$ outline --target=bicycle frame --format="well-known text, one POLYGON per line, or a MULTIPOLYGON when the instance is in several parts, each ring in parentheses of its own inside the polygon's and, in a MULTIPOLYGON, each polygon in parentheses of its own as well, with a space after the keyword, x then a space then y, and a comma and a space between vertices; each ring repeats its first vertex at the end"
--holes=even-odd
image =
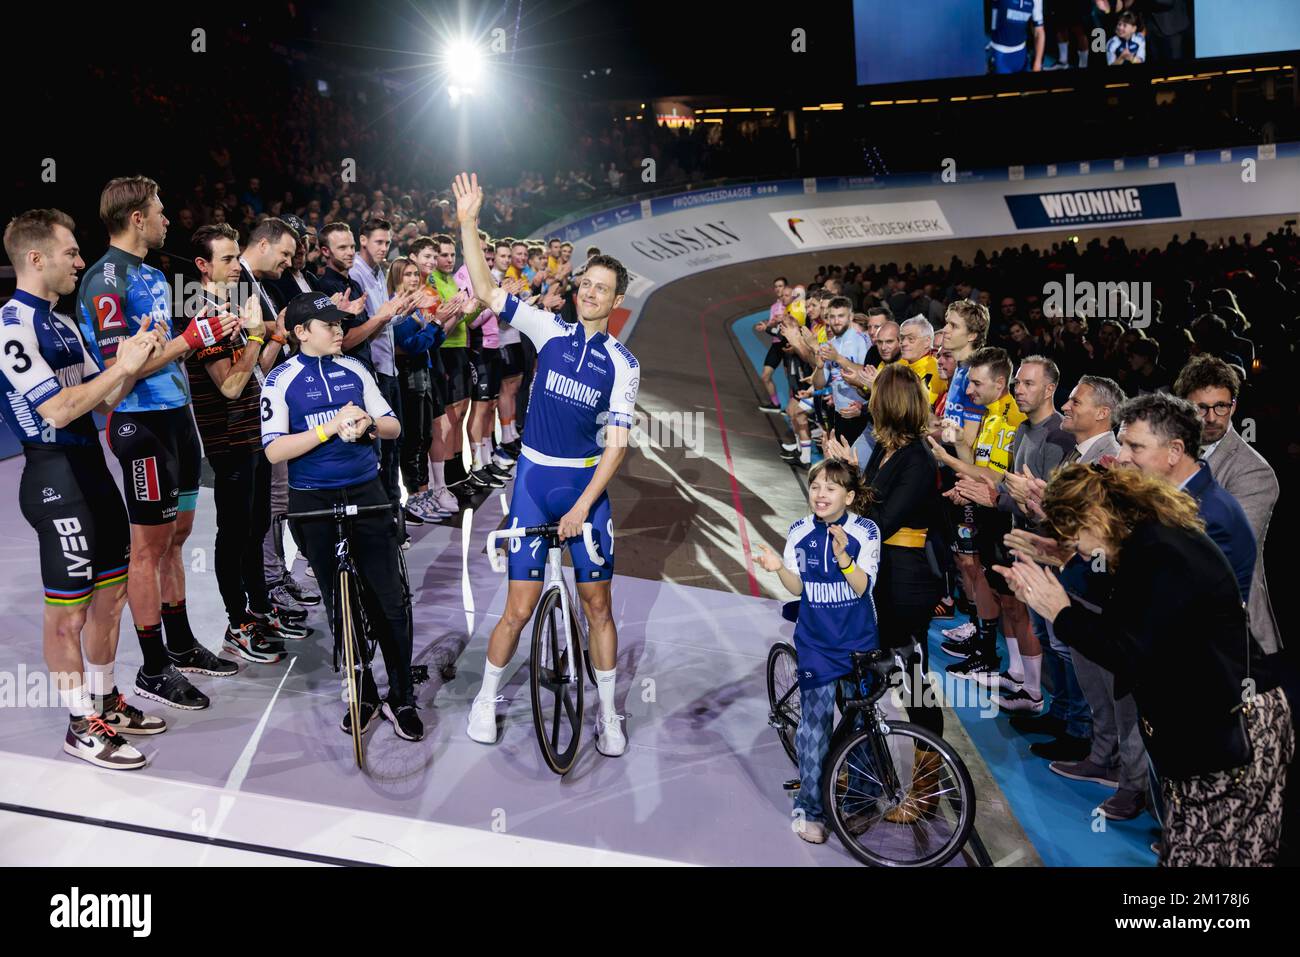
MULTIPOLYGON (((495 572, 502 573, 507 572, 508 564, 499 553, 497 542, 539 536, 548 538, 547 572, 542 591, 543 596, 553 584, 559 587, 562 621, 568 641, 580 640, 586 653, 587 635, 580 602, 575 605, 567 580, 563 572, 563 543, 558 540, 558 524, 543 526, 498 530, 489 534, 487 545, 488 558, 495 572), (570 620, 578 622, 580 634, 576 636, 570 633, 570 620)), ((599 554, 594 538, 593 525, 589 522, 583 524, 583 540, 589 556, 596 565, 604 565, 604 558, 599 554)), ((568 664, 568 677, 570 681, 579 681, 581 676, 574 672, 576 655, 570 654, 568 664)))

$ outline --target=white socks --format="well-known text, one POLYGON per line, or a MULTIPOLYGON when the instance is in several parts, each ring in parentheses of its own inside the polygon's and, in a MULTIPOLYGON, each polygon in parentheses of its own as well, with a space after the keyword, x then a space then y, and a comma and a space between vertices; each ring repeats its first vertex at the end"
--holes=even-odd
POLYGON ((519 438, 519 434, 513 420, 511 422, 502 424, 501 428, 502 442, 509 443, 514 441, 519 438))
POLYGON ((440 461, 431 463, 431 490, 435 493, 442 491, 446 489, 445 476, 445 463, 440 461))
POLYGON ((86 660, 86 675, 90 694, 102 697, 108 695, 112 690, 115 684, 114 675, 114 662, 109 662, 105 664, 96 664, 86 660))
POLYGON ((1068 41, 1063 42, 1058 42, 1058 61, 1062 64, 1068 63, 1068 41))
POLYGON ((1009 658, 1008 674, 1017 681, 1023 681, 1024 673, 1022 659, 1019 649, 1018 639, 1006 634, 1005 641, 1009 658))
POLYGON ((1042 655, 1037 656, 1024 656, 1022 660, 1024 672, 1023 686, 1026 692, 1036 699, 1042 698, 1041 683, 1042 655))
POLYGON ((605 671, 593 668, 596 680, 602 716, 610 716, 616 713, 614 700, 616 685, 616 668, 605 671))
POLYGON ((801 441, 799 444, 800 448, 800 461, 804 464, 809 464, 811 460, 811 442, 805 442, 801 441))
POLYGON ((97 713, 86 685, 81 684, 69 689, 60 688, 58 693, 62 704, 73 716, 84 717, 97 713))
POLYGON ((473 469, 476 470, 483 468, 486 464, 483 452, 482 443, 476 443, 472 445, 473 453, 473 469))
POLYGON ((485 659, 484 678, 480 689, 475 700, 492 700, 496 698, 500 680, 506 669, 492 664, 489 660, 485 659))

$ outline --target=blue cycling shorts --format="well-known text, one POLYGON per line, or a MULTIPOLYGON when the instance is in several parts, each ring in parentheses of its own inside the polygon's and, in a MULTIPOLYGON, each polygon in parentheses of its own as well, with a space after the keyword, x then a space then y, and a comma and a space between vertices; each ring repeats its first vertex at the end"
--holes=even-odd
MULTIPOLYGON (((557 523, 574 505, 594 475, 597 467, 567 467, 538 464, 524 456, 518 459, 509 516, 509 528, 518 528, 557 523)), ((591 561, 582 537, 567 541, 574 568, 576 582, 609 581, 613 575, 614 554, 612 516, 608 495, 603 493, 588 514, 599 554, 605 560, 602 566, 591 561)), ((509 580, 544 581, 548 547, 541 537, 511 539, 507 567, 509 580)))

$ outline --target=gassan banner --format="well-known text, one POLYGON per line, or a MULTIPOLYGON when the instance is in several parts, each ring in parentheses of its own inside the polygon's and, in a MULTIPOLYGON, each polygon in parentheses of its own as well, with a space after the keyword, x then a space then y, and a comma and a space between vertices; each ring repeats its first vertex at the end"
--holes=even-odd
POLYGON ((1084 189, 1046 193, 1025 193, 1005 196, 1006 201, 1017 229, 1029 229, 1112 223, 1139 220, 1177 218, 1182 216, 1176 184, 1170 183, 1084 189))
POLYGON ((938 202, 933 200, 814 208, 768 212, 770 217, 792 245, 799 249, 895 242, 950 237, 954 234, 938 202))

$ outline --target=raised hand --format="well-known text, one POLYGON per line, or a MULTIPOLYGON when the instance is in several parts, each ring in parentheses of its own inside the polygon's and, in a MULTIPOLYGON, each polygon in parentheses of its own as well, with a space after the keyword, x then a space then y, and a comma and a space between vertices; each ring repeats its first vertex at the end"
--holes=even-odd
POLYGON ((756 560, 760 567, 769 572, 777 572, 784 564, 781 558, 769 547, 764 543, 760 543, 756 560))
POLYGON ((476 173, 467 174, 463 172, 456 175, 453 181, 452 188, 456 201, 457 222, 463 224, 467 222, 477 224, 483 200, 483 192, 478 182, 476 173))

